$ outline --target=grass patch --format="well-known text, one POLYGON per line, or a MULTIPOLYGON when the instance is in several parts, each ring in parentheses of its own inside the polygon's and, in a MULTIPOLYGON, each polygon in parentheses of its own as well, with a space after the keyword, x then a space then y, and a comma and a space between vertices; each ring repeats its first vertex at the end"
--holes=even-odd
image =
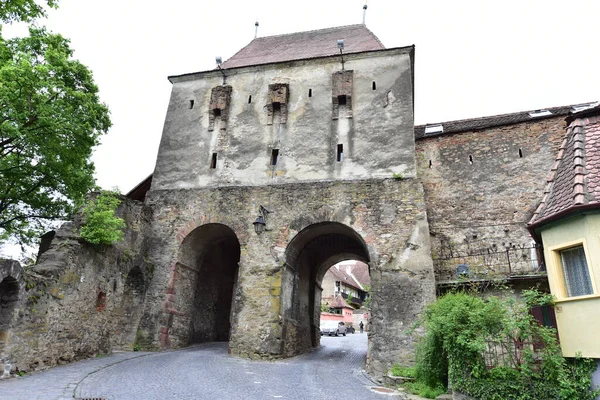
POLYGON ((447 392, 445 388, 440 386, 435 388, 433 388, 421 382, 408 382, 404 384, 404 387, 408 388, 412 394, 414 394, 430 399, 434 399, 438 396, 447 392))
POLYGON ((415 367, 408 367, 402 366, 397 363, 393 365, 393 366, 390 370, 390 374, 391 372, 392 376, 405 377, 415 378, 415 375, 416 371, 415 367))

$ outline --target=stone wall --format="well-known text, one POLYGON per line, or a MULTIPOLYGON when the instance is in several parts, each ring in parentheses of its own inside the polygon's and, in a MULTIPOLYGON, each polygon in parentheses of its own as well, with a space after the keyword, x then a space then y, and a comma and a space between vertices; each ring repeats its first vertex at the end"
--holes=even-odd
POLYGON ((135 340, 136 332, 147 283, 152 274, 152 268, 145 263, 143 256, 143 237, 144 213, 142 203, 124 200, 117 213, 127 221, 125 241, 114 246, 93 246, 82 241, 78 233, 79 220, 64 224, 56 233, 48 249, 40 256, 36 265, 24 269, 19 279, 19 293, 9 333, 1 358, 10 362, 13 370, 24 371, 46 368, 122 348, 131 349, 135 340))
POLYGON ((457 280, 456 267, 460 264, 467 264, 472 278, 482 278, 503 275, 530 273, 535 271, 536 249, 531 249, 532 240, 526 228, 527 223, 540 200, 546 185, 546 178, 555 160, 555 156, 565 131, 564 116, 475 131, 427 137, 417 140, 416 145, 418 175, 424 184, 432 242, 432 253, 438 282, 457 280))
MULTIPOLYGON (((343 259, 357 259, 369 262, 371 267, 373 294, 368 369, 379 375, 397 361, 411 362, 413 341, 407 331, 427 303, 434 299, 435 290, 424 199, 421 184, 414 179, 398 180, 377 180, 286 184, 267 187, 221 187, 217 189, 177 190, 153 190, 148 193, 147 204, 153 211, 148 237, 148 259, 156 268, 146 296, 146 305, 140 333, 147 348, 181 347, 190 343, 188 333, 194 312, 194 291, 183 287, 193 288, 193 275, 181 269, 181 249, 197 230, 212 226, 225 226, 234 232, 240 246, 239 270, 232 299, 230 350, 233 354, 251 358, 277 358, 309 351, 315 343, 311 339, 318 322, 319 306, 314 288, 328 267, 343 259), (260 235, 254 233, 253 223, 260 204, 268 209, 267 231, 260 235)), ((213 268, 199 256, 193 269, 213 268)), ((222 240, 216 235, 210 241, 214 247, 222 240)), ((208 244, 199 243, 197 249, 204 249, 208 244)))
POLYGON ((226 84, 220 70, 216 70, 170 77, 173 86, 152 183, 152 190, 230 186, 263 185, 305 181, 348 179, 390 178, 396 173, 415 178, 414 155, 411 47, 344 55, 345 67, 353 78, 342 85, 337 84, 341 64, 338 56, 225 70, 226 84), (346 106, 338 104, 339 95, 346 95, 346 106), (219 97, 215 93, 228 93, 219 97))

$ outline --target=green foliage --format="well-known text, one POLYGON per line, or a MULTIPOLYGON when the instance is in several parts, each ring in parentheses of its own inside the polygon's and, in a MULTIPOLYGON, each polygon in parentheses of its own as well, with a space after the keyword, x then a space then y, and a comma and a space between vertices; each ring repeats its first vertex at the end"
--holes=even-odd
MULTIPOLYGON (((2 0, 0 3, 0 21, 7 23, 17 22, 21 21, 26 22, 30 22, 38 18, 46 16, 46 12, 43 6, 38 4, 35 0, 2 0)), ((52 8, 56 8, 59 0, 45 0, 46 5, 52 8)))
MULTIPOLYGON (((491 296, 484 298, 462 292, 446 294, 426 309, 424 322, 427 332, 417 347, 416 379, 418 383, 431 388, 446 386, 450 380, 454 389, 482 400, 577 399, 592 400, 600 391, 591 391, 591 373, 595 368, 595 363, 588 359, 568 360, 562 357, 555 330, 539 325, 528 312, 529 305, 520 303, 513 298, 491 296), (483 356, 487 351, 487 363, 483 356), (489 368, 490 359, 494 367, 489 368)), ((534 305, 547 304, 553 300, 551 296, 533 291, 528 291, 523 295, 528 303, 534 305)))
POLYGON ((322 312, 330 312, 330 306, 328 302, 324 303, 321 303, 320 310, 322 312))
MULTIPOLYGON (((50 33, 43 28, 31 27, 27 37, 4 40, 0 37, 0 241, 12 237, 23 243, 30 243, 46 229, 43 221, 68 219, 77 207, 83 203, 84 196, 94 187, 94 167, 90 159, 93 147, 99 142, 99 138, 111 126, 108 108, 99 100, 97 87, 88 68, 72 58, 72 52, 68 40, 59 35, 50 33)), ((5 19, 16 11, 38 16, 39 11, 29 11, 30 1, 11 1, 3 4, 5 19)))
POLYGON ((555 299, 553 295, 549 293, 546 293, 535 290, 523 290, 522 295, 525 300, 527 306, 531 308, 538 306, 554 306, 555 303, 555 299))
POLYGON ((415 376, 416 371, 415 367, 408 367, 402 366, 397 363, 395 363, 390 370, 390 372, 393 376, 406 377, 414 378, 415 376))
POLYGON ((394 180, 403 180, 405 178, 403 174, 401 173, 393 173, 392 177, 393 177, 394 180))
POLYGON ((95 198, 90 199, 83 209, 84 222, 80 230, 81 237, 86 241, 93 244, 104 244, 108 245, 113 244, 123 239, 123 228, 126 226, 124 220, 116 216, 115 212, 120 203, 119 193, 115 191, 101 191, 95 198))
POLYGON ((372 300, 371 293, 371 286, 369 285, 365 285, 364 288, 365 292, 367 292, 367 295, 362 305, 363 308, 370 309, 371 307, 372 300))
POLYGON ((431 387, 421 382, 408 382, 403 385, 409 389, 412 393, 428 399, 434 399, 440 395, 445 393, 448 391, 443 386, 431 387))
POLYGON ((135 344, 133 347, 133 351, 136 352, 137 352, 141 351, 141 346, 139 344, 135 344))

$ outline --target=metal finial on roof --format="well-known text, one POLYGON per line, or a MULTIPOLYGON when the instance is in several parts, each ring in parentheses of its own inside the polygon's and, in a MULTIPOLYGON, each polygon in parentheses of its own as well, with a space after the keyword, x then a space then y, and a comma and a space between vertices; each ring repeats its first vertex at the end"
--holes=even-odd
POLYGON ((258 19, 255 23, 255 38, 254 36, 255 40, 257 37, 259 24, 258 19))
POLYGON ((366 13, 368 6, 366 1, 365 4, 363 6, 363 19, 362 24, 365 25, 366 23, 366 13))

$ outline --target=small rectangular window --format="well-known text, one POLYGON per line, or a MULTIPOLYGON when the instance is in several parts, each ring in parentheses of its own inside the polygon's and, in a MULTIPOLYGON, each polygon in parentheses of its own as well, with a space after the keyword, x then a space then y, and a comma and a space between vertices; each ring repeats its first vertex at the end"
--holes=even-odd
POLYGON ((277 149, 273 149, 271 155, 270 165, 274 166, 277 165, 278 158, 279 152, 279 150, 277 149))
POLYGON ((248 97, 248 104, 251 104, 252 100, 252 96, 250 94, 248 97))
POLYGON ((312 89, 309 89, 308 93, 308 97, 312 97, 312 89))
POLYGON ((217 164, 217 153, 212 153, 212 156, 210 166, 211 169, 215 169, 217 164))
POLYGON ((347 100, 346 95, 339 95, 338 98, 338 105, 341 106, 346 106, 347 104, 347 100))
POLYGON ((213 113, 215 117, 220 117, 221 115, 221 109, 217 108, 215 108, 214 110, 213 108, 213 113))
POLYGON ((572 297, 593 294, 593 289, 587 262, 583 245, 570 248, 566 249, 560 251, 560 258, 564 280, 567 291, 567 296, 572 297))
POLYGON ((343 161, 343 144, 338 144, 337 147, 337 162, 339 162, 343 161))
POLYGON ((194 105, 194 100, 189 100, 189 109, 193 109, 194 105))
POLYGON ((372 90, 376 90, 376 83, 374 80, 372 83, 372 90))

